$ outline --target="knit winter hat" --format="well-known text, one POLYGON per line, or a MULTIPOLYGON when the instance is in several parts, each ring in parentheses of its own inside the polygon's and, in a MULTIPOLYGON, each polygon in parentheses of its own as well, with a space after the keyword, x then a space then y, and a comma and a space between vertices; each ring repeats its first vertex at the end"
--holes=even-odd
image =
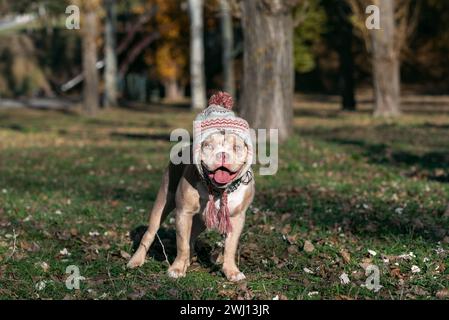
POLYGON ((252 163, 253 157, 253 146, 251 138, 250 129, 249 125, 247 121, 235 115, 236 114, 232 111, 233 103, 233 99, 231 95, 225 92, 218 92, 211 97, 208 102, 208 107, 198 114, 194 122, 193 158, 193 162, 202 176, 204 175, 200 157, 201 143, 212 134, 222 132, 223 130, 227 133, 233 133, 240 137, 245 143, 248 149, 248 155, 246 164, 241 170, 239 174, 234 180, 241 178, 249 169, 252 163))

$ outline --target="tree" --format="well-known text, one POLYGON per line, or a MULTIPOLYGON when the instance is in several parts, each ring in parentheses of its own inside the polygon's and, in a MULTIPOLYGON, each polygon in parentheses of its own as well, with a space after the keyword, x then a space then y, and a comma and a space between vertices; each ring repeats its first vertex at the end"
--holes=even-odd
POLYGON ((83 20, 81 21, 82 41, 82 54, 84 82, 83 94, 84 96, 84 108, 89 115, 93 115, 99 110, 99 78, 96 66, 97 60, 97 50, 98 22, 97 12, 99 5, 99 0, 80 0, 74 2, 81 7, 83 20))
POLYGON ((244 42, 243 92, 240 104, 242 114, 253 128, 270 128, 277 129, 280 141, 286 140, 292 130, 294 79, 293 48, 293 33, 292 8, 296 3, 295 1, 245 0, 242 4, 242 19, 244 42))
POLYGON ((192 109, 202 109, 206 106, 205 82, 204 59, 203 30, 203 0, 188 0, 190 21, 190 64, 191 86, 191 95, 192 101, 191 103, 192 109))
POLYGON ((117 67, 116 44, 116 39, 115 35, 116 31, 116 0, 104 0, 105 10, 106 8, 105 27, 105 64, 104 79, 105 83, 104 102, 104 106, 106 107, 117 106, 117 67))
POLYGON ((380 11, 380 20, 381 30, 372 29, 370 32, 372 51, 373 77, 374 86, 375 108, 374 115, 378 116, 387 117, 396 116, 400 114, 400 67, 398 53, 395 49, 395 23, 394 12, 395 0, 379 0, 378 4, 380 11))
POLYGON ((233 57, 233 26, 231 13, 230 6, 228 0, 220 0, 221 23, 222 45, 223 52, 222 57, 223 73, 224 83, 223 89, 234 97, 235 95, 235 87, 233 57))
POLYGON ((157 39, 154 50, 148 48, 145 52, 145 60, 151 71, 149 72, 155 72, 156 76, 164 87, 165 91, 165 98, 172 101, 181 100, 184 96, 184 91, 185 85, 188 81, 188 72, 187 68, 188 64, 189 38, 185 36, 185 31, 188 27, 188 17, 183 8, 182 3, 177 1, 157 0, 150 0, 149 3, 156 8, 155 12, 154 21, 150 21, 149 25, 145 27, 152 31, 147 33, 143 39, 141 48, 147 47, 146 40, 149 44, 153 40, 157 39))
POLYGON ((354 59, 352 49, 354 35, 353 34, 353 25, 351 19, 351 8, 346 1, 338 0, 331 0, 323 3, 326 9, 329 28, 330 28, 327 41, 334 47, 338 53, 339 59, 339 88, 342 101, 342 109, 348 111, 354 111, 356 108, 355 92, 354 73, 354 59))
POLYGON ((365 40, 366 46, 372 57, 373 81, 375 103, 374 108, 374 115, 384 117, 392 117, 400 115, 400 64, 401 54, 406 44, 416 28, 419 15, 420 7, 419 2, 408 0, 379 0, 375 1, 363 0, 349 0, 353 12, 355 16, 354 22, 360 33, 365 40), (367 7, 372 4, 376 5, 380 10, 379 18, 380 22, 380 30, 374 29, 368 29, 365 24, 365 20, 367 17, 365 13, 367 7))

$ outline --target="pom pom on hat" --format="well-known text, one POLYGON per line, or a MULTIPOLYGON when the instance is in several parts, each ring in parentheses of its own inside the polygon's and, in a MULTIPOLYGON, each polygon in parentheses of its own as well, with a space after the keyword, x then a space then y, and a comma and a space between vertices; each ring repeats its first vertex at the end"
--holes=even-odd
POLYGON ((216 105, 221 106, 227 109, 231 110, 233 107, 234 102, 232 97, 229 93, 220 91, 210 97, 209 102, 208 100, 208 105, 216 105))

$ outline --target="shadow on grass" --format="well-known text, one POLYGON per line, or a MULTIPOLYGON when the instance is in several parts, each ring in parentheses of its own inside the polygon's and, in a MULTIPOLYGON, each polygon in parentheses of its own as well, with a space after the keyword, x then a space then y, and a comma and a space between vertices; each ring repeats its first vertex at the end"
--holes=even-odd
POLYGON ((120 104, 120 108, 130 110, 137 112, 154 113, 167 112, 171 111, 176 112, 191 112, 190 104, 187 102, 169 102, 165 103, 165 102, 147 104, 149 103, 141 103, 128 101, 124 101, 120 104))
POLYGON ((328 129, 318 128, 299 130, 299 134, 305 136, 331 143, 351 147, 351 152, 358 154, 367 159, 370 163, 390 166, 407 169, 407 175, 445 183, 449 183, 449 171, 446 169, 449 162, 449 132, 447 132, 446 126, 435 126, 435 131, 430 133, 425 127, 421 126, 406 128, 402 128, 391 125, 381 125, 368 132, 368 129, 353 126, 341 128, 334 128, 328 129), (412 148, 418 150, 427 150, 413 152, 408 150, 412 148), (439 140, 435 139, 439 137, 444 137, 439 140))
POLYGON ((131 133, 127 133, 113 132, 109 135, 112 137, 118 138, 122 138, 136 140, 156 140, 163 141, 165 142, 170 141, 170 134, 149 134, 131 133))
MULTIPOLYGON (((147 254, 154 259, 161 262, 166 261, 166 254, 169 261, 173 262, 176 257, 176 233, 174 229, 169 229, 161 227, 158 232, 160 240, 156 237, 147 254), (161 242, 162 242, 164 247, 162 247, 161 242)), ((216 267, 211 261, 211 256, 212 248, 209 243, 200 238, 195 242, 195 254, 199 263, 204 267, 212 269, 216 267)), ((133 243, 133 252, 135 252, 139 246, 141 240, 147 229, 146 225, 141 225, 130 231, 130 237, 133 243)))
POLYGON ((379 200, 365 204, 363 198, 359 198, 354 194, 346 194, 314 187, 295 187, 280 194, 274 194, 271 190, 267 192, 259 192, 256 196, 257 203, 272 212, 276 212, 276 217, 284 212, 293 213, 290 224, 304 227, 305 222, 309 229, 317 228, 322 230, 337 229, 362 237, 381 239, 388 236, 413 238, 417 236, 432 241, 440 241, 449 235, 449 219, 443 216, 444 208, 439 209, 433 206, 401 209, 401 214, 395 211, 401 205, 391 200, 379 200))

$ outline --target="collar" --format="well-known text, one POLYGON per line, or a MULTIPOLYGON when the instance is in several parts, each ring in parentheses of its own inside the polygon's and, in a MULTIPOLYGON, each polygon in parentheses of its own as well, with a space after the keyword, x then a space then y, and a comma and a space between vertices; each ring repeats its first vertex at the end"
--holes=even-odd
POLYGON ((202 180, 206 185, 210 194, 212 194, 218 196, 222 195, 224 192, 231 193, 238 189, 238 188, 242 183, 245 185, 249 184, 253 178, 252 170, 248 169, 240 178, 236 179, 224 188, 220 188, 215 185, 206 174, 200 173, 200 176, 202 180))

